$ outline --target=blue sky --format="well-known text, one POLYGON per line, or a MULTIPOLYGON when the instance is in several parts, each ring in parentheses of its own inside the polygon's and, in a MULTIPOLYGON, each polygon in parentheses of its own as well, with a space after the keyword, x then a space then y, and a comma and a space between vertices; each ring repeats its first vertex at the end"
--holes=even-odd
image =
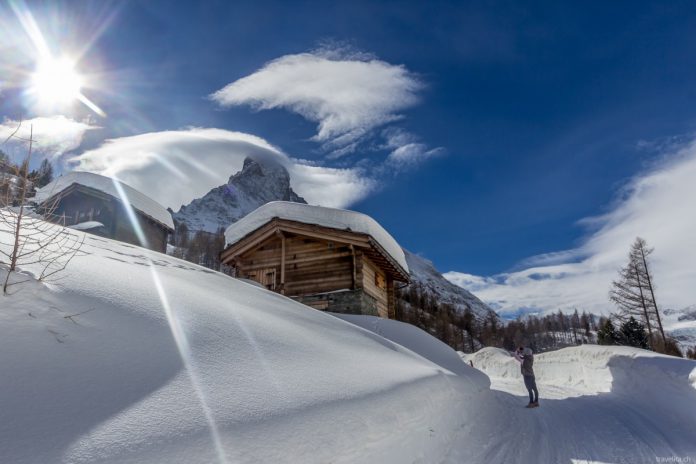
MULTIPOLYGON (((245 139, 240 152, 266 143, 293 162, 316 167, 296 170, 308 186, 327 171, 362 191, 359 195, 343 195, 335 204, 366 212, 379 220, 406 248, 432 259, 439 269, 479 276, 500 276, 526 268, 530 257, 558 251, 582 249, 596 231, 577 221, 614 212, 628 185, 654 171, 692 139, 696 114, 696 4, 689 2, 357 2, 189 2, 129 1, 125 2, 7 3, 2 7, 5 41, 0 93, 0 115, 7 121, 60 115, 90 127, 50 155, 61 163, 86 151, 82 167, 104 167, 94 160, 104 155, 104 140, 112 139, 110 157, 126 146, 132 158, 142 142, 151 150, 169 151, 191 133, 178 133, 166 141, 165 131, 186 131, 191 127, 245 133, 261 141, 245 139), (16 12, 31 12, 54 54, 69 53, 90 44, 76 67, 91 78, 83 93, 108 114, 104 118, 80 104, 48 111, 26 103, 21 70, 34 68, 30 47, 23 45, 16 12), (365 100, 359 109, 333 100, 321 86, 334 78, 365 100), (358 64, 355 69, 298 69, 319 64, 316 60, 358 64), (391 156, 397 149, 406 147, 408 156, 391 156), (230 93, 210 97, 231 84, 230 93), (319 125, 327 123, 328 135, 322 137, 319 125)), ((199 153, 225 149, 233 135, 216 133, 213 148, 194 145, 192 154, 212 169, 230 169, 239 164, 221 164, 223 153, 207 159, 199 153)), ((152 185, 155 167, 148 170, 148 179, 137 178, 132 165, 125 178, 139 186, 152 185)), ((325 197, 334 191, 324 185, 317 195, 325 197)), ((576 261, 586 258, 586 253, 568 254, 576 261)))

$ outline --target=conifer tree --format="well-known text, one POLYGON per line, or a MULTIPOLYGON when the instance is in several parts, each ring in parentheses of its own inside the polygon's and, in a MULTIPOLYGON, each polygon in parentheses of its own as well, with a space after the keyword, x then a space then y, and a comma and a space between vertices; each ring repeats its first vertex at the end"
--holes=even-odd
POLYGON ((603 345, 616 345, 618 340, 618 336, 611 320, 606 318, 603 323, 600 324, 600 327, 597 333, 598 344, 603 345))
POLYGON ((619 271, 619 279, 613 282, 610 292, 610 300, 615 303, 619 310, 616 316, 620 321, 625 322, 631 317, 641 319, 647 329, 649 345, 654 349, 659 347, 662 352, 666 344, 666 340, 655 296, 654 278, 649 266, 648 256, 655 250, 648 247, 645 240, 638 237, 633 244, 629 253, 628 264, 619 271))
POLYGON ((645 328, 646 327, 641 324, 633 317, 631 316, 628 320, 622 323, 619 334, 621 343, 623 345, 646 349, 648 348, 648 340, 645 328))

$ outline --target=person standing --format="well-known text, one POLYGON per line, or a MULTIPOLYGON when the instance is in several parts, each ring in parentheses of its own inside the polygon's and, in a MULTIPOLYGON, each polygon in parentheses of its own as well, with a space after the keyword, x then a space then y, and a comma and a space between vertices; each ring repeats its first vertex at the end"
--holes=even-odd
POLYGON ((517 361, 521 363, 521 371, 524 381, 525 387, 527 388, 529 396, 529 404, 525 407, 530 408, 539 407, 539 397, 535 379, 535 375, 533 369, 533 353, 531 349, 520 346, 513 355, 517 361))

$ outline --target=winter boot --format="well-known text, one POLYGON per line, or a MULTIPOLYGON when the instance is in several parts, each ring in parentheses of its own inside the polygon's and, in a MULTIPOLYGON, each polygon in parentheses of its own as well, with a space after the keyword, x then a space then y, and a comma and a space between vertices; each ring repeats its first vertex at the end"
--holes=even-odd
POLYGON ((531 403, 527 403, 529 404, 524 407, 526 408, 533 408, 535 407, 535 403, 529 402, 531 403))
POLYGON ((533 408, 539 407, 539 402, 537 401, 533 403, 532 402, 532 407, 535 407, 533 408))

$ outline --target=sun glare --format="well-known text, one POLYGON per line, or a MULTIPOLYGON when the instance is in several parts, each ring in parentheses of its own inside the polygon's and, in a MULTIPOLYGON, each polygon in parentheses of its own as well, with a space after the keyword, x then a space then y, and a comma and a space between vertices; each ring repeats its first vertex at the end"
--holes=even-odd
POLYGON ((36 64, 33 73, 26 73, 28 78, 24 86, 28 106, 35 110, 42 111, 60 111, 77 102, 81 103, 100 116, 106 117, 106 113, 85 95, 84 89, 94 87, 93 78, 87 79, 77 71, 77 64, 85 54, 87 47, 82 52, 70 55, 60 54, 54 55, 52 49, 61 50, 61 43, 55 42, 51 48, 29 9, 21 2, 14 2, 10 1, 10 5, 30 41, 33 46, 33 58, 36 64))
POLYGON ((39 63, 35 72, 32 76, 32 82, 31 91, 41 104, 50 106, 67 104, 79 99, 81 90, 83 84, 81 76, 76 72, 73 62, 67 58, 55 59, 51 57, 45 59, 39 63))

